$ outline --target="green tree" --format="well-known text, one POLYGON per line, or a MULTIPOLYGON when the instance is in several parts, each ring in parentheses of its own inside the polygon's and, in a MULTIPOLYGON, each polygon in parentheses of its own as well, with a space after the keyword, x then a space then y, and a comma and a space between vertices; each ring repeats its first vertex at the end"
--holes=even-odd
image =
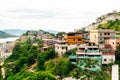
POLYGON ((107 72, 106 72, 102 70, 103 71, 97 71, 93 77, 93 80, 111 80, 111 76, 110 78, 111 75, 107 74, 107 72))
POLYGON ((65 32, 58 32, 56 35, 56 37, 60 36, 64 36, 62 35, 65 34, 65 32))
POLYGON ((44 70, 44 64, 46 60, 46 55, 47 57, 46 52, 43 52, 39 54, 38 57, 37 70, 39 71, 40 70, 44 70))
POLYGON ((14 75, 9 76, 7 79, 8 80, 22 80, 27 77, 29 76, 33 76, 31 75, 34 74, 28 71, 20 71, 20 72, 14 75))
POLYGON ((114 29, 115 31, 119 31, 120 29, 120 20, 118 19, 114 20, 109 20, 105 23, 101 24, 98 25, 98 29, 102 28, 103 29, 114 29))
POLYGON ((66 56, 69 56, 73 54, 76 55, 76 53, 75 53, 77 49, 75 48, 73 49, 72 49, 66 52, 65 53, 66 56))
POLYGON ((52 60, 50 60, 46 62, 45 65, 45 70, 50 72, 53 73, 54 73, 55 62, 52 60))
POLYGON ((71 72, 71 76, 76 79, 84 79, 85 75, 82 69, 77 67, 78 68, 74 68, 71 72))
POLYGON ((60 80, 61 79, 69 74, 72 69, 72 65, 68 58, 62 58, 60 59, 59 59, 54 68, 54 74, 60 76, 60 80))
POLYGON ((45 72, 42 71, 38 71, 40 72, 36 72, 31 76, 27 76, 29 77, 22 79, 25 80, 57 80, 54 75, 51 74, 51 73, 44 71, 45 72))
POLYGON ((54 48, 49 48, 48 51, 42 52, 38 55, 38 59, 37 70, 39 71, 40 70, 44 70, 45 68, 44 63, 50 59, 57 57, 57 52, 56 54, 54 48))

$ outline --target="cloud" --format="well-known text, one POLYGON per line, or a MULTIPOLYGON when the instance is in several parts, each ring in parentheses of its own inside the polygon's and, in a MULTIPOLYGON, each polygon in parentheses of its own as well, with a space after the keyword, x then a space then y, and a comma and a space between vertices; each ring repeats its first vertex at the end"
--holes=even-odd
POLYGON ((114 10, 120 10, 119 4, 120 2, 120 0, 0 0, 0 28, 16 28, 25 29, 23 28, 37 29, 41 28, 42 29, 48 29, 65 30, 71 30, 71 31, 77 28, 83 27, 88 25, 94 21, 98 17, 109 12, 111 12, 114 10), (31 26, 33 27, 30 27, 31 26))
POLYGON ((43 10, 39 10, 29 9, 17 9, 15 10, 11 10, 7 11, 7 14, 9 15, 4 14, 3 17, 9 17, 13 18, 26 19, 26 18, 29 19, 40 19, 43 18, 41 19, 46 18, 55 18, 58 14, 58 13, 53 11, 49 11, 45 10, 47 11, 43 10))

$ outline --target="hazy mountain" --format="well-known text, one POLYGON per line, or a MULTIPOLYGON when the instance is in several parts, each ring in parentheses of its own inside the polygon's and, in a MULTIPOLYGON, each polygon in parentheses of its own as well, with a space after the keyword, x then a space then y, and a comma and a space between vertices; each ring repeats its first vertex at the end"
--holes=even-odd
POLYGON ((22 34, 27 32, 27 30, 15 29, 5 29, 4 32, 16 35, 22 35, 22 34))
POLYGON ((14 37, 16 36, 11 34, 1 31, 0 32, 0 38, 6 38, 10 37, 14 37))
POLYGON ((47 32, 56 34, 60 31, 53 30, 47 30, 47 32))

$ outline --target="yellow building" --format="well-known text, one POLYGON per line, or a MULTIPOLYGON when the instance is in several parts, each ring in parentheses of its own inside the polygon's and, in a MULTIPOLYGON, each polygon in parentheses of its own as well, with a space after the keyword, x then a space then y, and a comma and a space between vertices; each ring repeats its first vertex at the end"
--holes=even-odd
POLYGON ((102 29, 98 30, 90 30, 90 42, 93 42, 97 44, 97 45, 101 45, 105 44, 105 40, 108 39, 115 39, 115 31, 114 30, 106 29, 102 29))
POLYGON ((70 44, 82 44, 83 42, 83 38, 81 33, 75 32, 70 32, 72 33, 67 33, 64 37, 67 43, 70 44))

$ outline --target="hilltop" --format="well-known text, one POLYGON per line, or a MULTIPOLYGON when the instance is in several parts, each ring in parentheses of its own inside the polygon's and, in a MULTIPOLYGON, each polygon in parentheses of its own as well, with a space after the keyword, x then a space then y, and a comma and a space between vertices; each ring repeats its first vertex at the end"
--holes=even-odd
MULTIPOLYGON (((93 23, 83 28, 85 29, 86 31, 89 31, 89 30, 94 30, 94 29, 97 29, 99 27, 100 28, 100 26, 98 26, 104 24, 106 27, 107 25, 105 25, 106 24, 108 23, 111 22, 111 24, 114 24, 114 21, 117 25, 119 25, 118 22, 120 20, 120 12, 114 11, 110 13, 108 13, 97 18, 96 20, 97 21, 92 23, 93 23)), ((114 28, 115 26, 111 25, 110 26, 112 26, 114 28)), ((102 28, 102 27, 101 27, 102 28)), ((103 27, 104 28, 104 27, 103 27)), ((107 28, 107 27, 106 28, 107 28)))

